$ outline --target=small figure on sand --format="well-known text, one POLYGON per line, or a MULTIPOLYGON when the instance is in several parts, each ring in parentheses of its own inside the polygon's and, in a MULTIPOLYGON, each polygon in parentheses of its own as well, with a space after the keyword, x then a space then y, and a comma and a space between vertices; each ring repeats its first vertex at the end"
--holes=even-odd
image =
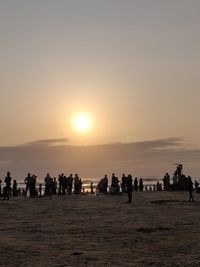
POLYGON ((112 176, 111 182, 110 193, 111 194, 119 194, 120 193, 119 182, 118 176, 117 178, 113 172, 112 176))
POLYGON ((73 176, 71 173, 70 176, 68 178, 68 194, 71 195, 72 194, 73 182, 73 176))
POLYGON ((170 175, 167 173, 166 173, 163 179, 164 191, 170 191, 170 175))
POLYGON ((126 193, 127 191, 127 176, 126 178, 125 174, 122 175, 121 187, 122 193, 126 193))
POLYGON ((94 186, 92 181, 90 186, 91 194, 94 194, 94 186))
POLYGON ((132 176, 129 174, 127 178, 127 187, 128 199, 127 203, 132 203, 132 197, 133 187, 133 183, 132 176))
POLYGON ((13 182, 13 190, 12 188, 13 192, 13 197, 17 197, 18 195, 17 182, 15 179, 13 182))
POLYGON ((45 194, 46 198, 52 199, 52 187, 53 181, 48 172, 47 175, 44 180, 45 184, 45 194))
POLYGON ((188 180, 188 185, 189 197, 189 201, 194 201, 193 192, 193 183, 191 178, 189 175, 188 180))
POLYGON ((140 178, 139 183, 139 191, 142 192, 144 191, 144 187, 143 180, 144 179, 140 178))
POLYGON ((138 189, 138 181, 137 176, 134 181, 134 189, 137 193, 138 189))
POLYGON ((11 181, 12 179, 10 175, 10 172, 7 172, 7 176, 6 176, 4 181, 6 185, 4 188, 4 193, 3 191, 4 199, 5 201, 6 199, 9 200, 11 189, 11 181))

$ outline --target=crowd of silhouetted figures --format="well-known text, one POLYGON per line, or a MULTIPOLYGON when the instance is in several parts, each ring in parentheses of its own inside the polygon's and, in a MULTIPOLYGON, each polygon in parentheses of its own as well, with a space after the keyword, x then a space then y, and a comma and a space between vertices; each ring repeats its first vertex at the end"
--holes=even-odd
MULTIPOLYGON (((81 179, 79 178, 78 174, 66 176, 64 174, 60 174, 57 178, 52 178, 48 173, 44 179, 44 184, 37 184, 37 176, 28 173, 27 177, 24 180, 25 188, 18 188, 17 182, 16 180, 12 180, 10 172, 8 172, 4 180, 4 185, 2 189, 2 181, 0 178, 0 197, 5 200, 9 200, 10 196, 17 197, 46 197, 51 199, 53 195, 63 196, 67 194, 69 195, 76 194, 86 194, 90 192, 92 194, 106 194, 115 195, 124 193, 128 193, 128 202, 132 202, 132 194, 135 190, 135 192, 151 191, 179 191, 184 190, 189 192, 189 201, 195 200, 193 198, 193 191, 194 187, 191 176, 185 176, 182 172, 182 165, 179 165, 173 175, 172 180, 168 173, 166 173, 163 179, 163 184, 158 181, 155 185, 151 186, 144 185, 143 179, 133 178, 130 174, 128 175, 123 174, 121 180, 113 173, 111 179, 111 183, 109 187, 109 178, 106 174, 95 186, 92 182, 90 185, 90 190, 86 190, 81 179)), ((195 189, 197 193, 200 193, 199 183, 195 179, 195 189)))
POLYGON ((11 172, 8 172, 6 178, 5 176, 4 183, 5 185, 2 190, 2 181, 0 178, 0 196, 4 198, 5 199, 9 200, 10 196, 17 197, 21 196, 26 197, 28 196, 32 198, 33 197, 41 197, 45 196, 51 198, 52 198, 52 195, 57 195, 62 196, 67 194, 71 195, 72 193, 77 194, 81 194, 81 193, 83 189, 82 185, 82 181, 76 173, 74 177, 71 173, 68 178, 63 174, 59 175, 58 179, 54 178, 52 178, 48 172, 46 176, 44 179, 44 186, 40 183, 38 187, 37 184, 37 176, 35 175, 31 175, 29 172, 27 176, 24 180, 25 188, 18 188, 17 181, 15 180, 13 181, 13 185, 11 184, 12 180, 10 173, 11 172))
POLYGON ((18 188, 17 182, 18 181, 14 180, 12 185, 12 180, 10 172, 8 172, 6 178, 5 176, 4 183, 5 185, 2 189, 2 181, 0 178, 0 197, 4 197, 2 198, 5 199, 9 200, 10 196, 17 197, 21 196, 26 197, 28 196, 32 198, 33 197, 40 197, 45 196, 51 198, 52 198, 52 195, 60 195, 58 196, 69 194, 70 196, 73 192, 75 194, 79 194, 83 191, 82 182, 82 181, 76 173, 74 177, 71 173, 68 178, 63 174, 59 175, 58 179, 54 178, 52 178, 48 173, 44 179, 44 187, 42 183, 41 182, 38 186, 37 181, 37 176, 35 175, 31 175, 29 172, 27 176, 24 180, 25 188, 18 188))

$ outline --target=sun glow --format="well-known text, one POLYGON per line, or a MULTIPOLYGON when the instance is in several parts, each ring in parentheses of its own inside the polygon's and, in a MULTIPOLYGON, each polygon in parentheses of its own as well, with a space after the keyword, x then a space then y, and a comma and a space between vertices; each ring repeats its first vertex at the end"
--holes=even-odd
POLYGON ((85 113, 78 113, 80 114, 76 114, 73 118, 72 123, 73 123, 73 127, 76 131, 80 133, 84 133, 89 132, 92 128, 92 118, 89 114, 85 113))

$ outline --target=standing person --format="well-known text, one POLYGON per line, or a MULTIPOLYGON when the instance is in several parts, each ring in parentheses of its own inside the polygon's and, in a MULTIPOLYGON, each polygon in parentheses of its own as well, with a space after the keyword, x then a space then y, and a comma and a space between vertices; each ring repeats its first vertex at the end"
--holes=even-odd
POLYGON ((194 201, 193 192, 193 183, 191 178, 189 175, 188 180, 188 185, 189 197, 189 201, 194 201))
POLYGON ((57 182, 55 176, 53 179, 52 190, 52 194, 55 195, 57 194, 57 182))
POLYGON ((58 195, 61 195, 61 189, 62 181, 62 177, 63 176, 59 175, 58 180, 59 184, 58 195))
POLYGON ((114 174, 113 172, 111 182, 111 186, 114 190, 113 193, 115 194, 119 194, 120 190, 119 185, 119 181, 118 177, 115 176, 115 172, 114 174))
POLYGON ((170 177, 168 173, 166 173, 163 179, 164 191, 170 191, 170 186, 171 188, 170 183, 170 177))
POLYGON ((65 177, 63 173, 62 173, 60 177, 60 184, 61 188, 60 195, 65 195, 65 177))
POLYGON ((29 179, 29 191, 31 199, 32 197, 36 197, 35 196, 36 187, 35 189, 36 186, 36 182, 35 175, 32 175, 29 179))
POLYGON ((167 191, 167 179, 166 174, 163 179, 163 183, 164 191, 167 191))
POLYGON ((17 182, 15 179, 13 182, 13 197, 18 197, 18 191, 17 186, 17 182))
POLYGON ((24 182, 26 186, 25 193, 25 197, 27 197, 27 196, 28 190, 30 194, 30 189, 31 179, 31 175, 29 172, 27 176, 24 181, 24 182))
POLYGON ((8 200, 9 200, 11 188, 11 181, 12 179, 10 175, 10 172, 7 172, 7 176, 6 176, 4 181, 6 184, 4 192, 4 198, 8 200))
POLYGON ((68 188, 68 180, 66 176, 63 176, 62 189, 62 194, 65 195, 66 195, 66 191, 68 188))
POLYGON ((108 188, 108 179, 106 174, 105 176, 102 180, 102 184, 103 188, 101 189, 103 189, 103 193, 106 194, 107 194, 108 188))
POLYGON ((141 178, 140 177, 139 186, 139 190, 141 193, 144 189, 143 179, 141 178))
POLYGON ((52 179, 49 174, 48 172, 47 175, 44 180, 45 184, 45 194, 46 198, 49 197, 49 199, 52 199, 52 179))
POLYGON ((37 180, 37 176, 36 175, 32 175, 32 187, 33 193, 33 197, 37 196, 36 184, 37 180))
POLYGON ((171 187, 170 182, 170 176, 167 172, 166 174, 166 178, 167 186, 167 191, 170 191, 171 187))
POLYGON ((78 174, 75 174, 74 183, 74 193, 77 194, 79 193, 79 179, 78 174))
POLYGON ((94 186, 92 181, 90 187, 91 190, 91 194, 94 194, 94 186))
POLYGON ((82 191, 82 183, 83 185, 82 179, 79 179, 78 192, 80 195, 82 191))
POLYGON ((137 176, 134 181, 134 190, 137 191, 138 191, 138 181, 137 176))
POLYGON ((71 173, 70 176, 68 178, 68 194, 71 195, 72 194, 73 182, 73 176, 71 173))
POLYGON ((178 176, 174 174, 172 180, 173 178, 173 190, 176 191, 178 190, 178 176))
POLYGON ((39 197, 42 197, 42 184, 39 184, 39 197))
POLYGON ((127 203, 131 203, 132 201, 132 197, 133 187, 133 183, 132 176, 129 174, 127 178, 127 187, 128 199, 127 203))

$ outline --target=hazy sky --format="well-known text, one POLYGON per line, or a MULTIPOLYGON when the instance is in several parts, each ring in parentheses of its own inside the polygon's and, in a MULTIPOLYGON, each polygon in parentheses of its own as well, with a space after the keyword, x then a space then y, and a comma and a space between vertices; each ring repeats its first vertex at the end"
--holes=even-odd
POLYGON ((200 0, 94 0, 17 0, 0 0, 0 34, 1 38, 0 61, 0 126, 1 146, 12 146, 36 140, 48 139, 67 138, 71 144, 97 144, 115 142, 131 142, 172 138, 183 138, 187 144, 196 146, 200 145, 200 122, 199 118, 200 110, 200 51, 200 0), (72 116, 80 111, 87 111, 94 117, 94 130, 83 136, 75 134, 70 124, 72 116))

